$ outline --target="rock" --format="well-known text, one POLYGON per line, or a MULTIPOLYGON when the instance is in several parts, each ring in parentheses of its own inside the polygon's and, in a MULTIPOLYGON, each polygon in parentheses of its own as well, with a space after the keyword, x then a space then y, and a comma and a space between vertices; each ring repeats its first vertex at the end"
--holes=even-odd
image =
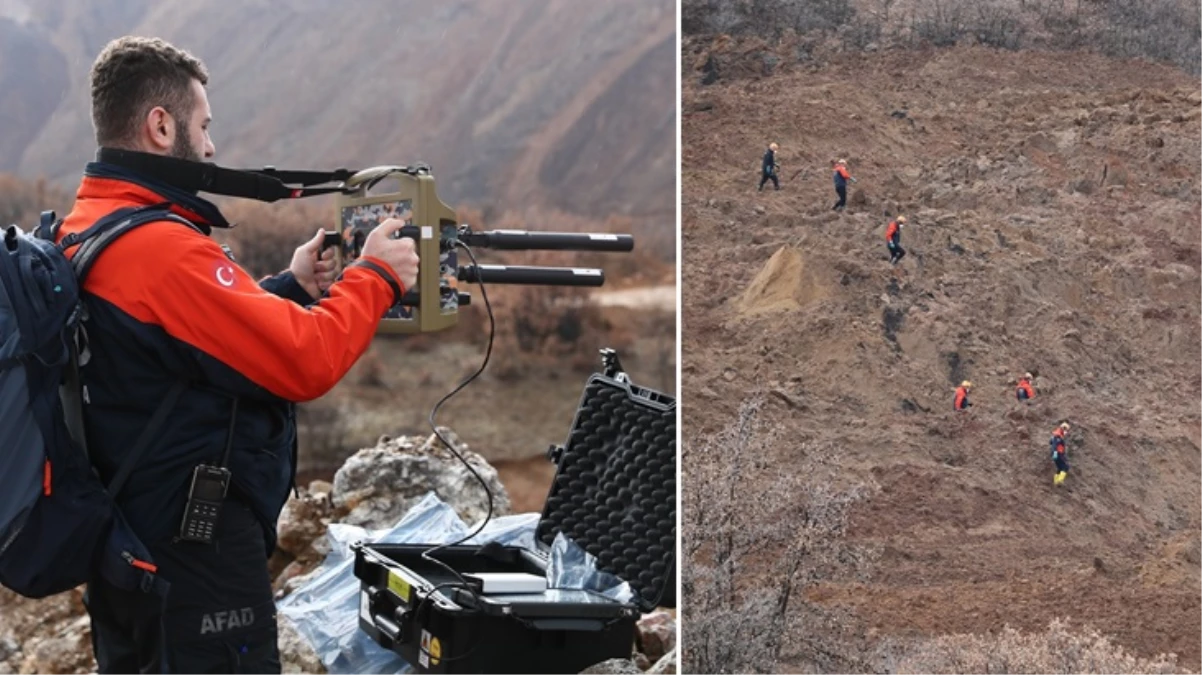
POLYGON ((701 80, 701 85, 709 85, 717 82, 719 78, 719 74, 717 62, 711 53, 708 57, 702 69, 703 74, 701 80))
POLYGON ((305 638, 298 633, 292 623, 287 617, 279 615, 278 619, 280 660, 283 673, 307 673, 322 674, 327 672, 316 653, 305 638))
POLYGON ((763 215, 766 211, 766 207, 762 205, 756 205, 754 208, 754 213, 763 215))
POLYGON ((770 394, 780 399, 790 408, 797 408, 804 406, 792 396, 780 388, 775 388, 770 390, 770 394))
POLYGON ((277 575, 273 582, 273 590, 281 597, 290 593, 297 587, 290 581, 306 573, 307 565, 300 561, 294 560, 285 566, 283 570, 277 575))
POLYGON ((771 75, 775 68, 780 63, 780 58, 774 54, 770 53, 764 53, 760 55, 762 66, 762 74, 766 76, 771 75))
POLYGON ((306 490, 299 498, 293 497, 289 499, 281 513, 278 523, 278 546, 282 550, 297 556, 307 553, 313 541, 325 534, 333 512, 333 505, 329 497, 329 489, 322 494, 318 495, 306 490))
MULTIPOLYGON (((658 610, 649 614, 644 615, 637 623, 637 638, 640 649, 650 660, 657 660, 676 647, 676 621, 672 614, 662 610, 658 610)), ((789 403, 793 406, 791 399, 784 397, 789 403)), ((774 390, 774 394, 780 390, 774 390)))
POLYGON ((14 668, 4 666, 10 658, 19 655, 20 645, 16 640, 9 636, 4 636, 0 638, 0 672, 12 672, 14 668))
POLYGON ((646 672, 657 675, 666 674, 674 675, 677 671, 677 665, 678 657, 676 648, 674 646, 671 651, 660 659, 651 669, 646 672))
POLYGON ((646 655, 636 652, 634 655, 633 660, 637 667, 641 670, 646 671, 653 665, 646 655))
POLYGON ((643 671, 630 659, 611 659, 591 666, 582 671, 580 675, 620 675, 624 674, 635 675, 642 675, 643 671))
POLYGON ((91 647, 90 628, 90 620, 85 614, 61 626, 53 636, 29 641, 24 646, 24 656, 20 668, 20 673, 58 673, 89 672, 95 668, 91 647))
POLYGON ((322 480, 315 480, 310 482, 308 489, 309 492, 315 496, 325 495, 328 496, 331 491, 333 486, 330 482, 322 480))
POLYGON ((1072 181, 1068 184, 1067 189, 1070 193, 1078 193, 1086 195, 1092 194, 1094 190, 1094 184, 1092 180, 1087 178, 1079 178, 1079 179, 1072 181))
MULTIPOLYGON (((334 506, 350 512, 340 521, 372 530, 394 525, 415 502, 432 490, 469 525, 479 522, 487 513, 488 500, 481 486, 462 463, 432 434, 419 448, 411 439, 383 439, 377 447, 361 450, 347 460, 335 475, 332 496, 334 506)), ((460 441, 449 429, 439 429, 486 483, 493 496, 493 517, 505 515, 510 511, 509 497, 494 468, 460 441)))

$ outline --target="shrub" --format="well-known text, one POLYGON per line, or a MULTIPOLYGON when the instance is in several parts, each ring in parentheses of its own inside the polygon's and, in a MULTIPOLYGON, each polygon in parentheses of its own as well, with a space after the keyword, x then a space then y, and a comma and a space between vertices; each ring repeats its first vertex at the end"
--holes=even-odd
POLYGON ((865 492, 861 486, 836 489, 829 454, 804 442, 788 441, 780 430, 763 430, 759 419, 764 403, 758 397, 742 404, 735 422, 715 435, 683 447, 683 594, 688 599, 682 615, 683 667, 686 672, 774 672, 783 656, 811 663, 824 670, 860 666, 854 655, 857 649, 824 641, 842 630, 838 616, 806 600, 804 590, 820 581, 840 578, 863 570, 868 552, 850 547, 843 539, 849 506, 865 492), (787 472, 769 460, 786 441, 801 447, 790 448, 791 463, 787 472))

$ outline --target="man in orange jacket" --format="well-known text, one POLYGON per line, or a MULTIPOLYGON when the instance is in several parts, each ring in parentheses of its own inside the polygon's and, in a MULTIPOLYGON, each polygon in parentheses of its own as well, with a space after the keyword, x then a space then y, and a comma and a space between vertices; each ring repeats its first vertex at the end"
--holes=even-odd
POLYGON ((887 247, 890 253, 890 263, 895 265, 898 262, 906 255, 906 251, 901 247, 900 242, 901 231, 907 220, 904 215, 899 215, 895 220, 891 221, 888 225, 886 233, 887 247))
POLYGON ((1067 461, 1066 434, 1070 431, 1070 426, 1068 422, 1063 422, 1053 431, 1050 440, 1051 455, 1057 471, 1054 477, 1054 485, 1059 485, 1063 483, 1066 478, 1069 467, 1067 461))
POLYGON ((965 410, 971 406, 968 396, 973 384, 970 381, 964 380, 955 392, 954 408, 958 411, 965 410))
POLYGON ((1027 372, 1019 379, 1016 390, 1016 395, 1018 402, 1027 401, 1034 398, 1035 394, 1031 381, 1033 378, 1031 373, 1027 372))
POLYGON ((846 190, 848 181, 853 183, 857 182, 855 178, 850 175, 847 168, 847 159, 840 159, 835 163, 833 179, 836 191, 839 198, 832 210, 843 210, 846 206, 846 190))
POLYGON ((384 313, 416 283, 418 260, 412 240, 391 238, 405 223, 387 219, 367 237, 361 257, 335 280, 331 262, 318 256, 322 232, 296 251, 288 271, 256 281, 209 235, 230 225, 214 204, 199 197, 181 176, 216 153, 208 131, 212 116, 205 89, 209 75, 201 61, 161 40, 126 37, 107 44, 91 71, 92 117, 98 147, 97 160, 86 165, 73 208, 56 234, 70 257, 80 251, 73 238, 114 210, 162 205, 186 221, 154 220, 116 239, 96 260, 82 287, 89 355, 81 369, 89 458, 102 479, 109 482, 162 401, 174 400, 169 423, 129 476, 116 504, 153 559, 138 566, 169 586, 165 597, 118 588, 98 578, 88 583, 85 596, 98 672, 280 672, 275 608, 267 561, 276 545, 276 522, 296 479, 296 403, 318 398, 333 388, 367 350, 384 313), (228 482, 210 542, 189 539, 196 533, 182 525, 194 474, 203 465, 228 469, 228 482))

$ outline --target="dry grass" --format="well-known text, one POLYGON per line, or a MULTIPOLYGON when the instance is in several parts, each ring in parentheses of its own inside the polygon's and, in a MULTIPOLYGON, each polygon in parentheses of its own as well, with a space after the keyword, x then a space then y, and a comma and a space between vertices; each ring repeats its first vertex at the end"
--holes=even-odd
POLYGON ((1142 659, 1128 653, 1105 636, 1089 629, 1073 633, 1066 621, 1058 619, 1051 622, 1046 631, 1038 633, 1023 633, 1007 626, 997 635, 957 635, 945 636, 909 646, 890 644, 885 646, 885 672, 894 673, 1090 673, 1179 673, 1175 655, 1160 655, 1152 659, 1142 659))

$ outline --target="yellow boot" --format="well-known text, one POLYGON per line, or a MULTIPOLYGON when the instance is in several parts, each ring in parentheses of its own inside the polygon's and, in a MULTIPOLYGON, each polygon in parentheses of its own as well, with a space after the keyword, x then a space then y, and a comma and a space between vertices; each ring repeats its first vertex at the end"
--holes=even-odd
POLYGON ((1066 472, 1060 472, 1055 475, 1054 480, 1054 485, 1059 485, 1063 483, 1066 477, 1066 472))

